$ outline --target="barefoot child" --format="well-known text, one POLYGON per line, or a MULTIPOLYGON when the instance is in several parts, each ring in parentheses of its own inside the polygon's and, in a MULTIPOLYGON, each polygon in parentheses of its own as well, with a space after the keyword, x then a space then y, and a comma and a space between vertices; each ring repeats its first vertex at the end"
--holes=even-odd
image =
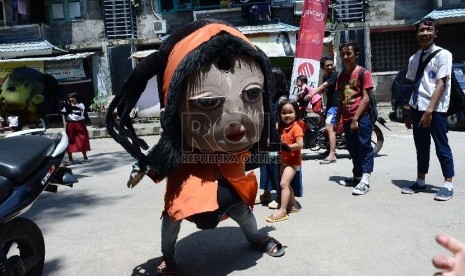
POLYGON ((301 150, 303 147, 303 129, 297 124, 298 116, 298 106, 297 102, 286 100, 281 101, 278 108, 278 113, 280 117, 280 121, 278 123, 278 130, 281 136, 281 142, 287 144, 291 150, 290 152, 281 151, 281 180, 280 184, 281 190, 281 199, 280 208, 265 219, 269 222, 277 222, 289 219, 287 213, 299 212, 300 208, 295 198, 293 189, 289 186, 296 173, 301 167, 301 150))

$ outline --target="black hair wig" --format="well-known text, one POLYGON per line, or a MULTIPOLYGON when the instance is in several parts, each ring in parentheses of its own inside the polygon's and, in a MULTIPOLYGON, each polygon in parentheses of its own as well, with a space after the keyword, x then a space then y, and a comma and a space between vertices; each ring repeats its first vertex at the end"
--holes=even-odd
POLYGON ((229 57, 240 55, 252 57, 259 65, 264 75, 264 93, 263 97, 265 117, 264 127, 259 142, 253 147, 263 149, 270 143, 279 143, 279 136, 272 125, 270 92, 272 88, 271 77, 271 68, 268 57, 259 49, 239 38, 226 32, 220 32, 209 40, 201 44, 186 55, 178 65, 173 74, 166 97, 163 92, 163 77, 167 64, 169 55, 177 43, 190 34, 203 27, 214 23, 230 26, 222 21, 206 19, 192 22, 175 31, 167 39, 160 47, 158 52, 154 52, 139 63, 132 72, 109 106, 106 124, 109 134, 129 152, 133 157, 137 159, 143 169, 152 169, 156 178, 161 179, 165 177, 181 163, 182 146, 184 142, 178 110, 181 99, 186 90, 186 81, 188 76, 208 65, 216 58, 229 57), (145 88, 148 80, 157 75, 160 103, 164 111, 161 115, 161 125, 163 130, 159 142, 145 154, 141 151, 149 148, 146 142, 136 135, 129 115, 145 88), (120 119, 118 124, 112 114, 116 109, 120 119))

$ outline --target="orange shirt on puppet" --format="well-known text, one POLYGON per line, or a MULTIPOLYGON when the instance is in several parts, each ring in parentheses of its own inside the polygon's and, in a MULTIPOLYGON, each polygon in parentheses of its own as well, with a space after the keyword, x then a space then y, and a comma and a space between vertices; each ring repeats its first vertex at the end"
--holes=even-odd
POLYGON ((253 207, 258 187, 256 176, 253 172, 245 174, 245 162, 250 155, 249 151, 236 154, 230 153, 218 153, 218 155, 225 154, 229 154, 234 157, 234 162, 218 164, 214 164, 196 163, 192 164, 182 163, 174 170, 170 174, 167 178, 167 183, 165 197, 165 205, 164 212, 167 212, 174 221, 184 219, 196 214, 217 210, 219 208, 217 200, 218 182, 217 180, 220 175, 228 181, 246 204, 253 207))
MULTIPOLYGON (((296 121, 289 126, 285 128, 280 128, 279 130, 281 137, 281 142, 289 145, 296 143, 297 138, 304 136, 303 131, 299 124, 296 121)), ((301 150, 291 151, 292 152, 281 151, 281 162, 287 165, 301 166, 302 160, 301 150)))

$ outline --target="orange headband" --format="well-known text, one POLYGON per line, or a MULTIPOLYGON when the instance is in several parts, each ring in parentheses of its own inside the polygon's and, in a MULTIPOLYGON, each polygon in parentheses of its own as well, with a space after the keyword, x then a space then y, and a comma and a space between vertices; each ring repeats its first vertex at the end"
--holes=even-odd
POLYGON ((167 95, 168 89, 172 79, 174 72, 181 62, 191 51, 195 49, 203 43, 210 40, 214 36, 223 31, 235 36, 247 42, 253 46, 253 45, 247 38, 247 37, 237 30, 231 27, 221 24, 216 23, 212 24, 209 24, 197 30, 186 37, 177 43, 173 48, 169 56, 163 79, 163 86, 164 102, 166 105, 167 99, 167 95))

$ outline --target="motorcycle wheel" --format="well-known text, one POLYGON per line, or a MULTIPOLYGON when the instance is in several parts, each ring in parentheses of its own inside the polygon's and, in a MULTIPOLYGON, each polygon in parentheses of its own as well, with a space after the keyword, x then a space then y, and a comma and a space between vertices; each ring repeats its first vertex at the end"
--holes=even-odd
POLYGON ((384 137, 382 132, 380 128, 375 124, 373 128, 371 142, 374 149, 374 153, 376 156, 381 149, 383 145, 384 141, 384 137))
MULTIPOLYGON (((35 276, 42 275, 45 257, 45 247, 43 235, 40 229, 35 223, 28 219, 20 217, 14 219, 1 226, 0 242, 6 255, 10 261, 16 258, 16 262, 20 259, 24 267, 26 273, 22 275, 35 276)), ((10 266, 12 267, 15 265, 10 262, 10 266)))

